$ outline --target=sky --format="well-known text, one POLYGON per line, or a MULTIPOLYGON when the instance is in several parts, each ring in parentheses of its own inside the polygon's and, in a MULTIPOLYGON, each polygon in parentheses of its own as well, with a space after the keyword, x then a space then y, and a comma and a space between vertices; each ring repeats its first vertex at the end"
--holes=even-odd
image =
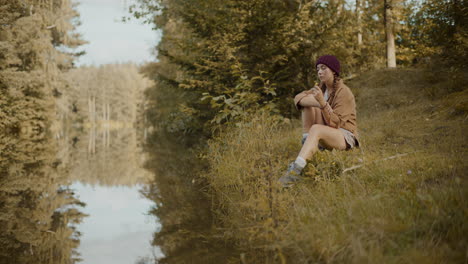
POLYGON ((155 31, 151 30, 151 25, 145 24, 138 20, 133 19, 129 22, 125 23, 121 22, 121 17, 128 16, 126 5, 130 4, 132 0, 74 0, 79 4, 77 9, 80 14, 80 19, 82 23, 76 30, 90 43, 79 48, 85 50, 87 54, 80 57, 77 61, 77 66, 88 65, 99 65, 111 63, 133 62, 138 64, 150 61, 154 61, 156 57, 153 51, 161 36, 159 31, 155 31))

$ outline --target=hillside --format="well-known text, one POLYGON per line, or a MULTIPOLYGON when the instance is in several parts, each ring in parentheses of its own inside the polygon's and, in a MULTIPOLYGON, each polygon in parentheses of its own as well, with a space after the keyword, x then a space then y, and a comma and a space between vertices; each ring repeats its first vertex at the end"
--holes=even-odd
POLYGON ((284 172, 289 162, 295 158, 300 148, 301 129, 298 121, 291 121, 259 114, 247 120, 236 128, 211 141, 206 156, 212 170, 205 175, 217 200, 215 210, 221 225, 226 228, 222 235, 245 248, 245 263, 400 263, 461 263, 467 260, 468 233, 467 170, 467 141, 468 93, 462 82, 454 83, 454 77, 421 70, 404 69, 369 72, 347 82, 355 94, 358 107, 358 124, 362 148, 350 151, 324 151, 316 154, 306 169, 307 180, 287 190, 282 189, 276 181, 284 172))

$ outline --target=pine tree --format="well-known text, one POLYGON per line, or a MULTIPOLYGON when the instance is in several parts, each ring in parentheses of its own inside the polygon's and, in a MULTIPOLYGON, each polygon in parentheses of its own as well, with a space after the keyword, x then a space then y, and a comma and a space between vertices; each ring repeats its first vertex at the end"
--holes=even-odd
MULTIPOLYGON (((311 86, 316 80, 313 62, 321 54, 335 54, 343 65, 342 76, 366 70, 401 65, 411 65, 415 60, 415 29, 423 26, 423 22, 413 18, 415 2, 400 0, 356 0, 356 9, 349 8, 344 0, 313 1, 279 1, 271 0, 231 1, 210 0, 162 1, 141 1, 131 9, 135 17, 144 19, 163 31, 163 37, 158 47, 159 62, 147 66, 146 71, 157 84, 147 94, 162 107, 150 111, 155 122, 163 123, 172 131, 204 131, 209 136, 212 130, 223 124, 235 124, 243 115, 263 109, 273 114, 291 117, 296 113, 290 102, 294 94, 311 86)), ((458 39, 460 54, 463 54, 463 30, 452 36, 458 39)), ((463 16, 456 15, 458 28, 462 28, 463 16)), ((463 7, 463 2, 455 1, 456 5, 463 7)), ((424 44, 426 50, 429 44, 424 44)))
MULTIPOLYGON (((344 1, 317 2, 313 1, 281 1, 265 0, 243 1, 192 0, 183 1, 140 1, 140 9, 148 11, 159 5, 161 13, 152 19, 163 32, 163 38, 158 47, 160 63, 154 64, 156 71, 150 71, 157 83, 154 92, 167 91, 174 94, 182 102, 171 110, 172 119, 169 123, 181 130, 209 131, 220 124, 233 123, 247 113, 263 109, 275 114, 290 116, 295 113, 288 99, 296 93, 309 87, 316 81, 313 61, 320 55, 326 53, 334 53, 351 66, 343 68, 346 73, 355 62, 352 57, 356 49, 352 43, 351 31, 347 30, 352 12, 343 7, 344 1)), ((146 12, 137 12, 137 17, 146 12)))
POLYGON ((84 43, 79 35, 73 32, 77 15, 69 1, 15 1, 1 0, 0 21, 2 25, 0 29, 0 76, 0 127, 4 130, 17 131, 22 130, 29 131, 33 130, 44 131, 55 116, 54 98, 59 95, 63 85, 62 72, 72 66, 73 58, 79 54, 73 54, 62 51, 62 47, 74 48, 84 43))
POLYGON ((109 64, 98 66, 85 66, 70 70, 64 77, 68 86, 59 100, 61 107, 60 112, 69 117, 69 122, 74 122, 92 126, 97 126, 100 124, 107 125, 111 122, 119 122, 123 123, 134 124, 138 121, 137 114, 141 109, 143 102, 143 93, 146 87, 150 86, 150 81, 144 77, 139 72, 138 66, 133 64, 109 64))
POLYGON ((79 222, 84 215, 74 209, 64 208, 72 204, 79 205, 79 201, 74 198, 70 190, 61 189, 60 185, 64 183, 63 174, 54 159, 55 150, 45 132, 55 117, 55 98, 59 96, 63 85, 63 72, 72 67, 73 58, 77 55, 63 52, 61 47, 75 47, 81 44, 80 36, 73 33, 77 14, 68 0, 59 1, 53 0, 38 1, 28 0, 19 1, 0 0, 0 131, 0 154, 0 263, 72 263, 76 260, 72 250, 78 246, 77 235, 70 224, 79 222))
POLYGON ((2 135, 0 139, 0 149, 2 149, 0 161, 0 263, 50 263, 56 264, 75 263, 77 257, 74 251, 79 245, 79 234, 75 229, 85 215, 79 211, 79 207, 84 205, 79 200, 75 198, 72 191, 65 187, 67 183, 67 170, 55 156, 57 151, 50 137, 38 138, 20 138, 2 135))

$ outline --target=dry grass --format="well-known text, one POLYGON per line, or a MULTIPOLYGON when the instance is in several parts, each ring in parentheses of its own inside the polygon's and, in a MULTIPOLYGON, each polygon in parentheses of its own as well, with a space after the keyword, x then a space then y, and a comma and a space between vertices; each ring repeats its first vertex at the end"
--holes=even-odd
POLYGON ((288 163, 294 159, 300 148, 301 124, 259 114, 210 142, 206 156, 211 166, 211 171, 206 175, 217 201, 215 210, 224 227, 226 238, 235 240, 246 248, 246 263, 260 262, 258 255, 262 256, 262 262, 277 263, 468 263, 468 253, 467 150, 467 116, 468 89, 449 90, 444 94, 427 91, 427 87, 438 85, 425 77, 426 73, 420 70, 375 71, 348 83, 357 97, 358 117, 362 148, 350 151, 323 151, 314 156, 305 171, 306 180, 290 189, 282 190, 276 181, 284 172, 288 163), (344 169, 355 165, 364 165, 359 168, 343 173, 344 169), (384 159, 402 153, 407 155, 384 159))

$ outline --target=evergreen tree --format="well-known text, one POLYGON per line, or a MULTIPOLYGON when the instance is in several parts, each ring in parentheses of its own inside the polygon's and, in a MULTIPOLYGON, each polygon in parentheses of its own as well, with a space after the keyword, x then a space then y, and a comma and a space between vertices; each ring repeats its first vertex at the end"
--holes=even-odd
POLYGON ((12 131, 27 130, 44 131, 55 115, 54 98, 59 96, 63 85, 62 73, 73 66, 73 57, 80 55, 62 51, 64 47, 74 48, 84 43, 78 34, 73 33, 77 20, 78 15, 70 1, 66 0, 56 1, 20 1, 0 0, 0 7, 0 65, 0 129, 12 131))
POLYGON ((468 9, 468 5, 466 1, 454 0, 443 0, 439 1, 433 0, 427 0, 422 2, 416 12, 412 14, 410 22, 412 26, 411 38, 408 46, 411 46, 418 55, 419 60, 430 57, 435 58, 440 58, 444 64, 450 64, 460 69, 465 69, 468 56, 468 21, 467 17, 468 9))
POLYGON ((428 0, 421 5, 417 1, 403 0, 392 0, 390 5, 385 5, 386 1, 374 0, 358 0, 354 9, 343 0, 312 1, 278 0, 223 1, 217 0, 141 0, 130 8, 135 17, 144 19, 163 32, 163 37, 158 47, 158 62, 145 66, 145 72, 157 83, 147 94, 153 104, 150 119, 174 131, 204 131, 208 135, 221 124, 235 124, 243 115, 262 109, 274 114, 291 117, 297 113, 292 106, 291 99, 297 92, 311 87, 317 79, 313 63, 320 54, 335 54, 343 65, 342 76, 370 69, 386 67, 388 45, 389 66, 412 65, 423 54, 439 54, 457 61, 460 66, 466 55, 465 41, 466 33, 463 13, 466 9, 464 1, 447 1, 448 10, 442 3, 432 5, 437 1, 428 0), (452 51, 440 39, 437 29, 447 32, 448 42, 457 49, 452 51), (390 11, 386 17, 385 10, 390 11))
POLYGON ((138 72, 138 66, 134 64, 108 64, 97 67, 93 66, 85 66, 70 70, 65 75, 66 85, 62 95, 58 100, 59 112, 63 122, 68 122, 87 123, 88 125, 95 126, 111 122, 118 122, 130 124, 135 124, 138 120, 137 115, 142 112, 143 104, 143 93, 146 88, 150 86, 150 81, 138 72))
POLYGON ((77 14, 72 3, 67 0, 0 0, 0 132, 0 230, 0 263, 74 263, 77 257, 74 251, 79 243, 79 234, 72 227, 85 216, 73 207, 82 205, 66 187, 62 169, 54 158, 55 149, 44 132, 55 117, 55 98, 59 97, 64 84, 63 73, 73 66, 73 58, 81 54, 65 52, 65 48, 75 48, 83 43, 79 35, 72 32, 77 23, 77 14), (17 138, 20 131, 23 137, 17 138))
MULTIPOLYGON (((163 30, 163 38, 158 47, 160 62, 152 69, 148 71, 157 82, 154 92, 175 94, 181 102, 172 108, 168 123, 177 125, 180 131, 199 130, 209 131, 220 124, 235 123, 240 116, 263 109, 275 114, 291 116, 294 110, 289 99, 296 93, 312 86, 315 80, 315 68, 313 63, 318 56, 327 53, 333 53, 353 66, 352 56, 356 47, 347 35, 341 32, 349 26, 351 11, 343 8, 344 1, 317 2, 313 1, 284 1, 264 0, 242 1, 191 0, 189 1, 140 1, 140 9, 145 10, 152 16, 151 9, 160 11, 151 19, 157 27, 163 30)), ((132 10, 138 18, 144 13, 133 7, 132 10)), ((349 67, 344 67, 344 74, 348 71, 349 67)))
POLYGON ((82 220, 85 215, 78 210, 84 204, 75 198, 72 190, 68 189, 67 168, 62 165, 60 160, 55 159, 56 149, 50 137, 40 138, 19 138, 0 135, 0 197, 0 263, 17 263, 32 264, 39 263, 62 264, 75 263, 79 258, 75 251, 79 244, 80 235, 75 228, 82 220))

